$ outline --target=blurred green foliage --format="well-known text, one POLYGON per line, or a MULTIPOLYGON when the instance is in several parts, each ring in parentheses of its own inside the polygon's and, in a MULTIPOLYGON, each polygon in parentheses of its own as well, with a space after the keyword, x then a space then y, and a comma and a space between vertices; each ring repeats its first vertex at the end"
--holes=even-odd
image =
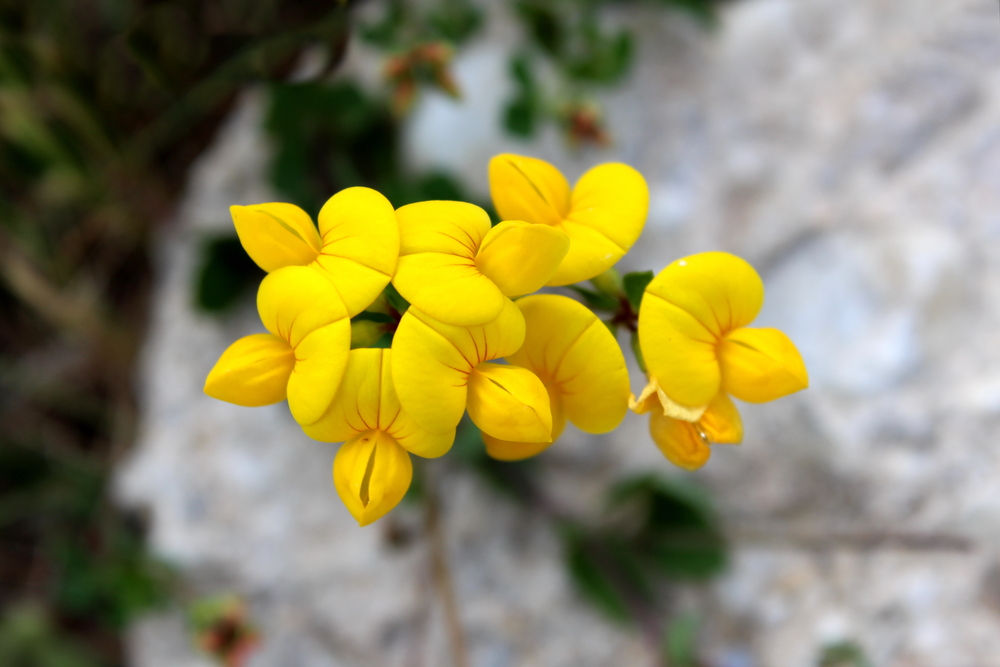
MULTIPOLYGON (((240 90, 250 82, 284 80, 305 47, 325 44, 330 68, 338 63, 347 39, 347 9, 342 3, 319 0, 284 2, 249 0, 32 0, 0 0, 0 425, 0 664, 22 667, 96 667, 122 664, 120 632, 128 618, 168 596, 170 575, 144 551, 142 521, 113 507, 107 492, 111 466, 135 437, 134 362, 145 325, 150 283, 150 247, 154 223, 166 219, 186 179, 188 167, 209 142, 240 90)), ((236 298, 242 287, 220 272, 202 277, 201 292, 218 304, 236 298)), ((210 246, 208 253, 238 263, 244 258, 223 243, 210 246)))
POLYGON ((827 645, 822 649, 816 667, 872 667, 872 663, 868 659, 863 649, 858 643, 851 641, 842 641, 827 645))
MULTIPOLYGON (((719 521, 704 490, 688 480, 652 474, 624 478, 610 490, 605 512, 599 516, 577 516, 561 507, 546 491, 539 461, 535 458, 516 462, 498 461, 487 456, 480 431, 466 417, 460 425, 450 455, 479 473, 505 496, 553 522, 562 541, 568 570, 580 593, 613 619, 660 630, 668 627, 668 593, 674 584, 704 581, 721 573, 727 564, 727 546, 719 521)), ((681 645, 684 628, 673 628, 675 636, 658 637, 658 643, 674 643, 675 652, 694 651, 681 645)))
POLYGON ((504 107, 503 124, 512 135, 529 138, 546 122, 554 122, 564 128, 571 142, 607 143, 608 139, 599 110, 590 98, 596 88, 621 83, 630 71, 636 49, 636 37, 628 27, 609 27, 607 13, 609 9, 627 4, 680 11, 693 16, 707 28, 716 22, 715 8, 720 0, 515 0, 512 5, 526 38, 511 57, 510 72, 515 92, 504 107), (554 74, 553 90, 546 90, 535 70, 543 70, 554 74))

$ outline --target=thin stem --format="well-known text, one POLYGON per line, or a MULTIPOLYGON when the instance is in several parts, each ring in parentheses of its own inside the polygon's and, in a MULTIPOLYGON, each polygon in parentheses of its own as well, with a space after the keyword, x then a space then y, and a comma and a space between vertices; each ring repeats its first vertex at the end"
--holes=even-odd
POLYGON ((435 476, 428 465, 425 469, 425 497, 426 527, 430 540, 430 551, 433 579, 441 597, 444 608, 445 621, 455 667, 470 667, 469 659, 447 556, 445 535, 440 515, 440 504, 435 487, 436 481, 435 476))

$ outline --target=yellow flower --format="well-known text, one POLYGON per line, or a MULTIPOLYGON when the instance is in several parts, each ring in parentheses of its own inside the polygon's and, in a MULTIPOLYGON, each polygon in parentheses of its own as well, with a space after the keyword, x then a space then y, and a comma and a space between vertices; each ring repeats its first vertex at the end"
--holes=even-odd
MULTIPOLYGON (((623 355, 612 333, 587 307, 565 296, 551 295, 536 295, 520 299, 515 303, 525 318, 526 331, 524 343, 516 353, 506 356, 509 363, 529 370, 541 380, 547 390, 552 416, 551 441, 561 434, 567 419, 582 430, 591 433, 606 433, 618 426, 627 411, 629 390, 628 375, 623 355)), ((494 458, 505 460, 523 459, 537 454, 549 446, 550 442, 516 442, 500 439, 484 433, 483 437, 487 451, 494 458)))
POLYGON ((640 235, 646 220, 649 196, 645 180, 638 171, 622 163, 608 163, 596 166, 585 173, 571 191, 568 182, 554 166, 542 160, 510 154, 501 154, 492 158, 489 167, 490 190, 494 205, 502 220, 519 220, 563 230, 570 239, 570 249, 556 271, 546 282, 551 286, 567 285, 592 278, 614 265, 631 247, 640 235))
POLYGON ((724 392, 719 392, 710 402, 700 417, 694 422, 686 421, 667 416, 656 390, 656 384, 654 380, 645 389, 638 399, 632 399, 629 405, 638 414, 650 412, 650 433, 656 445, 668 460, 680 467, 690 470, 698 469, 706 463, 711 454, 710 444, 740 444, 743 436, 743 427, 740 413, 730 397, 724 392))
POLYGON ((388 283, 395 269, 399 248, 399 231, 392 205, 383 195, 369 188, 351 187, 334 194, 323 206, 318 217, 319 231, 305 211, 293 204, 277 203, 230 207, 236 230, 243 246, 252 259, 265 271, 270 272, 289 266, 315 266, 327 272, 331 287, 339 294, 350 317, 355 316, 373 302, 388 283))
POLYGON ((244 406, 254 407, 276 403, 287 398, 292 415, 301 424, 309 424, 319 418, 334 397, 346 364, 351 341, 351 325, 342 301, 331 285, 329 275, 314 264, 306 266, 290 266, 274 271, 264 278, 257 293, 258 313, 269 334, 255 334, 239 339, 224 352, 207 377, 204 388, 205 393, 215 398, 244 406))
POLYGON ((702 466, 709 456, 708 442, 737 443, 743 437, 739 414, 728 393, 746 402, 758 403, 773 400, 808 387, 808 374, 799 352, 785 334, 776 329, 747 327, 760 311, 764 296, 763 284, 755 270, 746 261, 724 252, 707 252, 679 259, 664 269, 646 288, 639 314, 638 335, 650 382, 638 399, 631 400, 631 408, 638 413, 654 411, 650 432, 669 460, 690 470, 702 466))
POLYGON ((531 293, 543 286, 550 278, 569 248, 569 241, 565 234, 554 228, 536 226, 517 221, 508 221, 491 228, 489 218, 484 210, 471 204, 451 201, 429 201, 404 206, 396 211, 400 232, 400 252, 393 283, 402 296, 428 316, 444 323, 463 326, 484 324, 499 317, 508 297, 531 293))
POLYGON ((339 496, 361 526, 369 525, 395 507, 406 493, 412 478, 412 465, 408 453, 430 458, 441 456, 451 447, 455 434, 454 429, 434 434, 422 428, 401 408, 391 377, 391 350, 367 348, 351 350, 344 376, 334 400, 319 420, 302 428, 311 438, 329 442, 344 442, 336 456, 333 467, 333 480, 339 496))
POLYGON ((472 420, 483 432, 503 440, 538 443, 551 442, 552 422, 548 393, 542 381, 527 369, 488 362, 515 353, 525 338, 525 322, 520 310, 509 299, 505 299, 500 315, 486 324, 465 327, 441 323, 412 305, 404 315, 394 336, 392 372, 400 403, 416 422, 428 431, 439 432, 454 429, 467 408, 472 420))

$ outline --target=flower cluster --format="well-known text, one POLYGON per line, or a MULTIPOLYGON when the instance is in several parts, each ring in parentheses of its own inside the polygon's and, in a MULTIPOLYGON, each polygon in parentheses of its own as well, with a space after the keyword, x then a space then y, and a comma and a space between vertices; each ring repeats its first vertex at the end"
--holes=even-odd
POLYGON ((494 157, 489 164, 490 190, 501 223, 493 225, 485 210, 463 201, 425 201, 394 209, 380 193, 364 187, 348 188, 330 198, 318 215, 318 230, 306 213, 294 205, 278 203, 231 207, 238 236, 251 258, 268 273, 257 292, 257 307, 267 333, 248 336, 228 347, 207 377, 204 391, 212 397, 249 407, 287 400, 291 414, 312 439, 344 443, 334 459, 333 478, 338 494, 361 526, 376 521, 400 501, 413 479, 410 455, 432 458, 447 453, 465 412, 482 432, 488 454, 498 459, 515 460, 539 454, 558 438, 568 421, 588 433, 609 433, 629 410, 652 413, 652 437, 669 460, 690 470, 705 463, 711 443, 739 442, 743 431, 730 394, 751 403, 769 400, 807 386, 805 368, 792 343, 777 330, 746 328, 763 303, 762 281, 746 262, 726 253, 705 253, 674 262, 648 284, 637 319, 620 294, 631 322, 620 313, 606 323, 580 302, 562 294, 534 292, 590 280, 605 286, 600 278, 632 247, 644 227, 649 195, 643 176, 626 164, 606 163, 587 171, 572 188, 556 167, 538 159, 506 154, 494 157), (622 321, 637 330, 650 381, 637 399, 630 395, 626 363, 614 331, 622 321), (391 346, 373 345, 372 327, 391 336, 391 346))

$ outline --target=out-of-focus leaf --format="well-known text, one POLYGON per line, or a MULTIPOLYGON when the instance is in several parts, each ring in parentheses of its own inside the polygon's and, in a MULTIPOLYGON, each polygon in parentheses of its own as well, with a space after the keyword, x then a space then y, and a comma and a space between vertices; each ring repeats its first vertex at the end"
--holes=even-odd
POLYGON ((867 657, 864 650, 858 643, 851 641, 843 641, 827 645, 822 650, 816 667, 872 667, 872 663, 867 657))
POLYGON ((471 37, 481 27, 483 19, 482 11, 467 0, 439 0, 437 4, 432 7, 427 17, 428 26, 433 37, 447 40, 457 45, 461 44, 471 37))
POLYGON ((534 42, 543 50, 551 56, 557 57, 562 54, 565 43, 565 29, 560 16, 550 3, 540 0, 523 0, 517 3, 517 9, 518 15, 524 23, 534 42))
POLYGON ((405 0, 388 0, 387 5, 381 19, 370 25, 358 25, 358 33, 362 39, 376 46, 383 48, 391 48, 399 39, 399 33, 406 17, 406 7, 405 0))
POLYGON ((665 640, 665 653, 670 667, 697 667, 697 642, 700 625, 698 617, 693 614, 684 614, 670 621, 667 628, 665 640))
POLYGON ((675 7, 688 13, 698 19, 701 23, 707 27, 711 27, 717 24, 718 18, 715 6, 719 0, 655 0, 661 4, 675 7))
POLYGON ((605 293, 587 289, 576 285, 572 285, 568 287, 581 296, 586 304, 593 309, 609 311, 616 311, 619 305, 617 300, 613 297, 605 293))
POLYGON ((503 125, 506 130, 515 136, 527 138, 531 137, 535 134, 537 121, 537 106, 530 96, 519 96, 506 105, 503 115, 503 125))
POLYGON ((623 290, 631 306, 637 311, 640 307, 643 295, 646 288, 654 277, 653 271, 646 271, 644 272, 632 272, 627 274, 622 277, 622 284, 623 290))
POLYGON ((265 274, 246 253, 237 237, 233 235, 211 239, 206 243, 201 266, 198 273, 196 301, 201 308, 211 312, 222 312, 234 305, 256 285, 262 280, 265 274))
POLYGON ((622 598, 619 590, 610 579, 606 567, 596 559, 585 536, 576 534, 564 535, 564 545, 568 570, 574 582, 582 594, 609 617, 623 622, 629 618, 629 610, 622 598))
POLYGON ((612 491, 611 500, 613 506, 630 508, 639 527, 632 537, 637 548, 643 552, 650 563, 665 575, 676 578, 704 579, 720 573, 726 565, 726 543, 717 519, 712 511, 706 495, 701 489, 681 480, 674 480, 652 475, 647 475, 627 480, 617 485, 612 491))
POLYGON ((632 61, 633 51, 633 39, 630 33, 623 31, 614 36, 605 36, 600 33, 595 25, 586 30, 584 41, 585 46, 582 52, 568 62, 566 70, 569 76, 578 80, 604 84, 616 82, 626 73, 632 61))
POLYGON ((8 606, 0 620, 0 665, 11 667, 97 667, 102 663, 87 648, 61 635, 56 628, 42 607, 31 603, 8 606))

